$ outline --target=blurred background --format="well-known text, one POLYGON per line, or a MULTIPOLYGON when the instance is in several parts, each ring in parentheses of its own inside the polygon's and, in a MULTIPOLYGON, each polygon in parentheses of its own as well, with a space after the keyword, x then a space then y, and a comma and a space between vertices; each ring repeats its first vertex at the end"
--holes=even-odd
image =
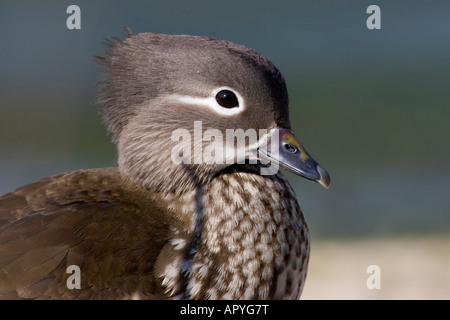
POLYGON ((450 287, 450 1, 394 1, 180 1, 19 1, 1 0, 0 6, 0 195, 40 178, 75 169, 116 165, 116 152, 98 114, 101 107, 95 104, 96 81, 101 79, 100 68, 91 57, 103 54, 103 39, 109 37, 124 38, 124 26, 130 27, 134 33, 149 32, 213 36, 248 46, 268 57, 285 76, 290 94, 291 119, 295 132, 311 154, 331 174, 332 185, 329 190, 293 175, 288 176, 298 196, 310 229, 312 248, 308 278, 302 299, 450 299, 450 287), (377 4, 381 10, 381 30, 369 30, 366 26, 367 6, 377 4), (81 8, 81 30, 68 30, 66 9, 73 3, 81 8), (368 265, 380 266, 381 288, 371 290, 366 286, 368 265))

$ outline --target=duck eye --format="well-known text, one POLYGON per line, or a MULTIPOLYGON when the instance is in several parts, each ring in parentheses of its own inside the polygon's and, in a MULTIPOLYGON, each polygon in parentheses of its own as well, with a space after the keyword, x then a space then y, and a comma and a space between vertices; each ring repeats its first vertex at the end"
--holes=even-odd
POLYGON ((217 101, 219 105, 225 108, 231 108, 238 107, 239 105, 238 100, 236 96, 232 91, 228 90, 222 90, 216 94, 216 101, 217 101))

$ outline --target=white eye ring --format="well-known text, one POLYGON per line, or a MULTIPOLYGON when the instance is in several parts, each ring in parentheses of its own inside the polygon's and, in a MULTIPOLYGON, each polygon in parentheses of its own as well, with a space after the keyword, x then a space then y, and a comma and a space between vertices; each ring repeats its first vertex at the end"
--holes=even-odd
POLYGON ((183 103, 188 104, 196 105, 204 107, 207 107, 212 110, 221 115, 231 116, 236 115, 242 113, 245 109, 244 99, 242 97, 237 91, 231 88, 224 86, 225 87, 220 87, 212 91, 210 96, 206 98, 197 97, 189 96, 177 96, 177 100, 183 103), (217 102, 216 97, 219 92, 225 90, 230 91, 234 93, 238 101, 238 105, 236 107, 230 108, 223 107, 217 102))

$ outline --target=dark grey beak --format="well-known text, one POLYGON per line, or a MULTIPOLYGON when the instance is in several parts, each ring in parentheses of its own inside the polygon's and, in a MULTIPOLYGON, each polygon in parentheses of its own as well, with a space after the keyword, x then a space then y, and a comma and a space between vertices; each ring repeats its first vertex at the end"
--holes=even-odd
POLYGON ((328 189, 330 185, 330 177, 327 171, 316 162, 308 153, 294 135, 292 130, 288 129, 277 129, 273 130, 270 136, 266 142, 266 146, 258 148, 258 158, 267 161, 274 162, 284 169, 307 179, 318 182, 323 186, 328 189))

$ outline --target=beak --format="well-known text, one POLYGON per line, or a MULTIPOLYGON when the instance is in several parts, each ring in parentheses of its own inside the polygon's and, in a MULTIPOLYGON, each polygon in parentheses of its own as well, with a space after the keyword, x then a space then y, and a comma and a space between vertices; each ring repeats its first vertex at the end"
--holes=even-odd
POLYGON ((294 135, 292 130, 288 129, 283 129, 275 128, 271 133, 264 145, 259 147, 257 151, 259 160, 262 160, 277 164, 284 169, 307 179, 318 182, 324 187, 328 189, 330 185, 330 177, 327 171, 316 162, 308 153, 294 135))

